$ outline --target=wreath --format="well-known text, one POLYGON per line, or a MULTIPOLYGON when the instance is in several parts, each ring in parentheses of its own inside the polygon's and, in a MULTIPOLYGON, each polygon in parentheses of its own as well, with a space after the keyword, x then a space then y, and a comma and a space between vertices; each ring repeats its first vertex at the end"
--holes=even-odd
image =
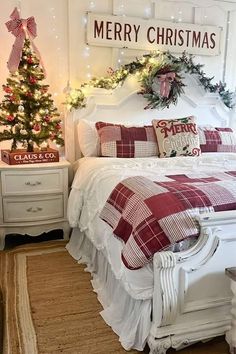
POLYGON ((180 95, 185 92, 183 88, 185 85, 182 80, 183 79, 180 74, 183 69, 183 65, 180 63, 173 63, 169 60, 161 60, 155 61, 153 60, 146 68, 141 76, 140 82, 141 84, 141 90, 139 93, 143 95, 147 100, 149 102, 145 109, 152 108, 150 109, 159 108, 163 109, 168 108, 172 104, 176 104, 180 95))

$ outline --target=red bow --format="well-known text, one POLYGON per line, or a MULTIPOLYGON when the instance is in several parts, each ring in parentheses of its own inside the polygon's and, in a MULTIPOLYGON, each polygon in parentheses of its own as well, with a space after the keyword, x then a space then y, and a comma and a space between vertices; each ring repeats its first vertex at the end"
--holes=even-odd
POLYGON ((34 51, 41 63, 43 69, 45 74, 44 67, 41 58, 40 54, 36 46, 34 45, 33 40, 37 35, 35 18, 31 16, 27 19, 21 19, 17 8, 15 8, 10 16, 11 20, 6 23, 8 31, 12 33, 16 37, 14 45, 13 45, 7 65, 10 72, 15 72, 18 68, 22 53, 25 38, 29 38, 34 51))
POLYGON ((163 74, 158 77, 160 81, 160 95, 163 97, 169 97, 169 95, 171 87, 171 83, 175 78, 176 74, 173 72, 168 72, 170 73, 163 74))

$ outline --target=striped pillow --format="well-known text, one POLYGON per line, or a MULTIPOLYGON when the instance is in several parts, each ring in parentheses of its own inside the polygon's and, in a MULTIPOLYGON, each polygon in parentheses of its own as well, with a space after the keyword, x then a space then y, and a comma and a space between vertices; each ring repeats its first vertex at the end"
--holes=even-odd
POLYGON ((101 155, 105 157, 134 158, 132 157, 149 157, 157 155, 157 145, 156 138, 154 130, 152 126, 134 127, 126 127, 123 125, 101 122, 97 122, 95 125, 98 132, 100 138, 101 150, 101 155))
POLYGON ((230 128, 224 128, 204 127, 198 127, 199 138, 200 142, 200 147, 202 152, 236 152, 236 137, 232 129, 230 128))

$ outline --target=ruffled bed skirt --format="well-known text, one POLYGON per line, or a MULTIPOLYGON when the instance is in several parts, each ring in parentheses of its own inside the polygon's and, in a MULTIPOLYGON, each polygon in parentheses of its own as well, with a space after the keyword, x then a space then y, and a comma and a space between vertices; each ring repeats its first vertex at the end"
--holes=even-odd
POLYGON ((152 299, 142 300, 138 300, 134 299, 127 293, 119 279, 116 279, 114 274, 111 269, 110 265, 102 252, 97 250, 90 241, 79 229, 74 228, 70 240, 66 247, 71 256, 76 259, 80 263, 88 264, 86 270, 90 272, 92 276, 92 286, 97 295, 99 301, 102 305, 103 309, 100 314, 108 325, 112 327, 113 331, 118 335, 122 346, 127 350, 134 349, 142 351, 144 349, 151 326, 151 307, 152 299))

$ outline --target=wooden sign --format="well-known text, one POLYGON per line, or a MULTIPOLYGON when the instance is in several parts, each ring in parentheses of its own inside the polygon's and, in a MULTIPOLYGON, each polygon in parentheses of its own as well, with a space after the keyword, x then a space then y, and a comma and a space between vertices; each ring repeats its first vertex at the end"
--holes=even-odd
POLYGON ((11 150, 1 150, 1 157, 2 161, 3 161, 10 165, 26 164, 45 163, 54 162, 58 162, 59 160, 59 153, 58 151, 53 149, 47 148, 48 149, 44 151, 40 151, 28 152, 25 150, 16 150, 12 152, 11 150))
POLYGON ((132 17, 107 15, 99 14, 89 13, 87 27, 87 40, 88 44, 92 45, 145 50, 168 50, 172 52, 179 53, 185 52, 200 55, 220 55, 220 38, 221 28, 216 26, 211 26, 199 25, 188 23, 174 23, 155 19, 147 20, 132 17))

